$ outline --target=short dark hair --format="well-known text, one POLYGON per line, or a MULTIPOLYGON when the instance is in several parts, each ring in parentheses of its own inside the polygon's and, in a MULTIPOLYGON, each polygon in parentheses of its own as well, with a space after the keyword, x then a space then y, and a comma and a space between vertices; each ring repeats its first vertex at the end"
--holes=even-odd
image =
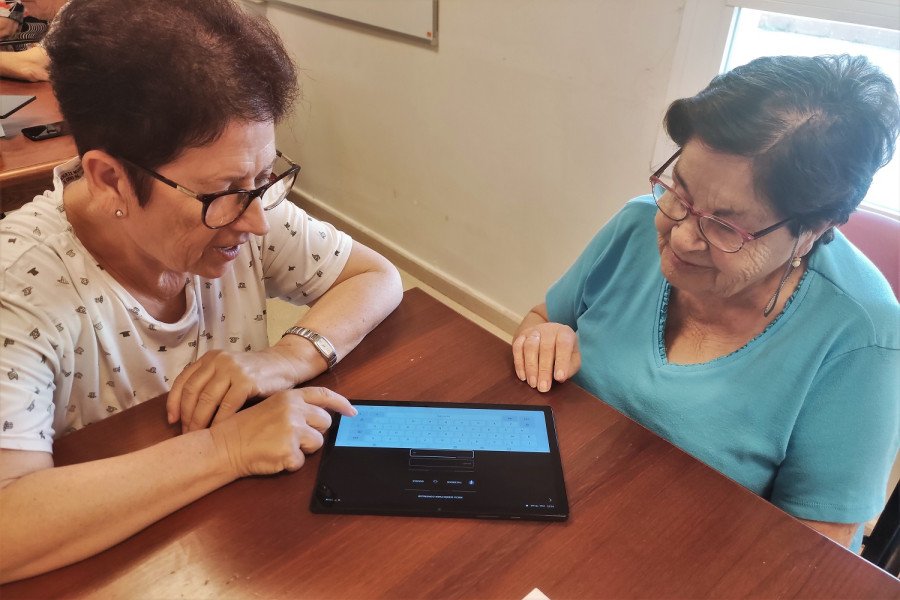
MULTIPOLYGON (((152 169, 173 161, 186 149, 213 143, 231 120, 277 123, 289 113, 299 92, 295 68, 276 31, 266 20, 244 11, 231 0, 71 0, 56 18, 44 43, 50 58, 50 80, 80 155, 95 148, 152 169)), ((145 203, 147 192, 145 179, 137 170, 126 166, 139 198, 145 203)))
MULTIPOLYGON (((779 217, 796 216, 790 226, 794 235, 826 223, 844 224, 867 192, 876 171, 891 160, 900 127, 900 105, 893 82, 863 56, 834 56, 804 57, 783 56, 760 58, 714 78, 706 88, 695 96, 674 101, 665 115, 665 127, 670 137, 681 147, 694 138, 716 151, 753 158, 755 183, 758 192, 769 200, 779 217)), ((830 230, 821 240, 827 244, 833 235, 830 230)))

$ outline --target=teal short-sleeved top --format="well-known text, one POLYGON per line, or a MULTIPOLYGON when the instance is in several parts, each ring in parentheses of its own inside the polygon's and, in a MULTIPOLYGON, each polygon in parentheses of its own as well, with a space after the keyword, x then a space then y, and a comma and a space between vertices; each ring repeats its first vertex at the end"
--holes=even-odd
POLYGON ((812 254, 806 274, 781 315, 766 330, 737 351, 703 364, 673 365, 666 360, 664 333, 670 286, 661 273, 654 221, 656 208, 650 195, 632 200, 596 235, 579 258, 546 295, 549 320, 566 324, 576 330, 583 364, 573 381, 668 440, 798 518, 855 524, 875 517, 883 507, 888 475, 900 443, 900 305, 878 270, 840 234, 812 254))

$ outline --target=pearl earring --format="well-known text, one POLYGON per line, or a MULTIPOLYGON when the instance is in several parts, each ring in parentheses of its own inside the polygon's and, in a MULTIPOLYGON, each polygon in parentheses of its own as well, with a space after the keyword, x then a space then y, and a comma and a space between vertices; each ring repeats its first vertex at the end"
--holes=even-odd
POLYGON ((796 239, 792 252, 793 258, 784 272, 780 282, 774 294, 764 309, 764 316, 768 317, 769 315, 774 309, 781 291, 785 283, 789 277, 801 264, 801 257, 794 254, 796 251, 799 244, 799 238, 796 239))
POLYGON ((116 210, 115 212, 115 216, 119 218, 123 217, 124 215, 123 211, 121 210, 116 210))

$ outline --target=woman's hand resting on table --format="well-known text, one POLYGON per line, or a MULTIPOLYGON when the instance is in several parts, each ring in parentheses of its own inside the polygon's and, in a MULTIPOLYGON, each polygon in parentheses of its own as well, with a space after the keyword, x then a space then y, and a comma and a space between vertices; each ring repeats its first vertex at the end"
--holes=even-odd
POLYGON ((0 52, 0 76, 33 82, 49 80, 49 57, 42 47, 36 46, 19 52, 0 52))
POLYGON ((520 380, 525 381, 532 387, 544 392, 549 390, 554 380, 561 383, 567 380, 579 370, 581 365, 581 357, 578 347, 577 336, 571 327, 558 323, 549 322, 545 305, 541 304, 533 308, 523 320, 513 337, 512 350, 516 373, 520 380))
MULTIPOLYGON (((185 368, 174 380, 166 402, 167 417, 170 424, 181 420, 184 433, 219 423, 239 410, 247 400, 259 397, 267 397, 277 392, 288 389, 321 373, 323 369, 311 367, 304 370, 304 363, 286 352, 285 348, 276 345, 258 352, 231 352, 216 350, 208 352, 195 362, 185 368)), ((314 359, 318 356, 309 343, 309 347, 314 359)))
POLYGON ((209 431, 219 452, 224 452, 234 472, 238 477, 279 473, 283 471, 295 471, 301 468, 305 461, 305 455, 318 450, 324 442, 323 434, 331 426, 332 420, 328 410, 336 411, 348 417, 356 416, 357 412, 347 399, 332 391, 319 387, 309 387, 278 392, 256 405, 213 425, 209 431))
MULTIPOLYGON (((208 352, 183 370, 173 381, 166 406, 169 424, 181 420, 183 432, 194 431, 218 423, 237 412, 248 399, 268 396, 310 380, 327 370, 328 365, 311 341, 297 335, 286 335, 270 347, 257 352, 231 352, 216 350, 208 352)), ((309 309, 295 325, 309 328, 327 337, 335 349, 339 360, 357 346, 360 341, 398 305, 402 297, 402 284, 397 269, 385 258, 358 242, 353 242, 349 257, 342 271, 327 292, 310 305, 309 309)))

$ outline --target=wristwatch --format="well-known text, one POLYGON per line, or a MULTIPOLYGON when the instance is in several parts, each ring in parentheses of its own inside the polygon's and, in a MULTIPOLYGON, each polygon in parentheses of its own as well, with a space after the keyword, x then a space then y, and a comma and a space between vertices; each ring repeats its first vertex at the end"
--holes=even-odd
POLYGON ((327 338, 316 332, 303 327, 293 326, 286 330, 282 338, 289 334, 296 335, 307 339, 312 342, 315 348, 326 361, 328 370, 331 370, 337 361, 337 356, 334 348, 327 338))

